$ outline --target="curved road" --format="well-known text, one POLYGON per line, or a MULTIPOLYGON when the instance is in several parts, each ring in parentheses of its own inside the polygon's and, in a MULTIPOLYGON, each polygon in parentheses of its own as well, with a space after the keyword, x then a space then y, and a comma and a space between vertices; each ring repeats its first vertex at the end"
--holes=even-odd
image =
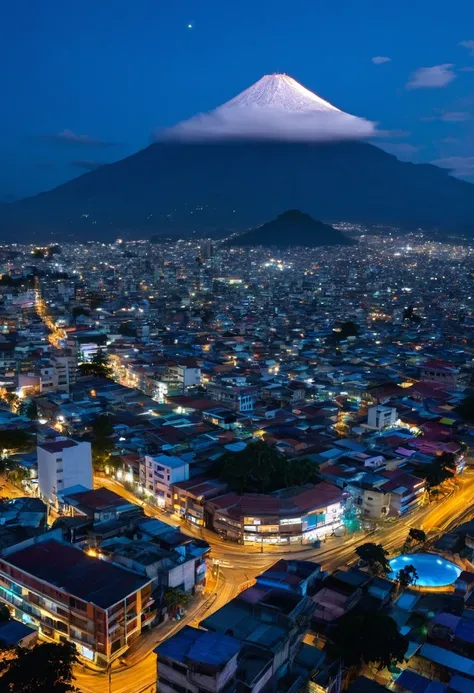
MULTIPOLYGON (((281 557, 314 561, 321 564, 323 568, 333 570, 354 560, 356 547, 368 540, 380 543, 391 553, 400 550, 411 527, 422 528, 431 538, 454 527, 474 514, 474 470, 468 469, 457 482, 458 488, 451 491, 444 499, 426 506, 394 522, 374 533, 351 535, 341 538, 331 538, 319 548, 290 546, 285 547, 266 545, 262 554, 261 547, 227 543, 211 531, 189 525, 149 504, 144 505, 146 514, 179 527, 183 533, 206 540, 211 545, 211 557, 219 566, 218 580, 212 591, 213 595, 188 614, 186 618, 177 623, 173 631, 177 630, 187 623, 195 625, 231 600, 263 571, 281 557)), ((126 664, 112 670, 110 690, 108 675, 90 671, 81 666, 76 668, 76 684, 83 693, 142 693, 156 693, 156 660, 153 650, 162 639, 169 637, 170 633, 160 634, 160 627, 141 637, 137 644, 132 646, 125 660, 126 664)), ((115 481, 96 478, 96 486, 105 486, 118 493, 131 502, 137 502, 137 498, 115 481)))

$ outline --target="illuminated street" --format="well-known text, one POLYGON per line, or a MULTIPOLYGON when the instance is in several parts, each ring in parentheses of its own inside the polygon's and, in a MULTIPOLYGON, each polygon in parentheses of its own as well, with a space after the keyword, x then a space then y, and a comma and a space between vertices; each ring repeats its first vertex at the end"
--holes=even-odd
MULTIPOLYGON (((403 545, 410 527, 419 527, 424 529, 430 537, 447 530, 472 516, 474 512, 472 501, 474 490, 474 470, 467 469, 464 476, 459 479, 460 489, 441 501, 422 508, 410 516, 397 521, 391 526, 369 535, 349 536, 345 538, 332 538, 320 549, 309 548, 291 551, 265 545, 264 552, 260 554, 260 547, 235 545, 224 542, 212 532, 191 527, 186 523, 179 524, 182 532, 204 538, 212 547, 211 558, 219 562, 219 583, 215 598, 207 609, 197 608, 198 618, 192 613, 176 624, 176 631, 188 623, 195 625, 232 599, 258 574, 267 568, 282 554, 286 558, 310 560, 321 563, 323 568, 333 570, 355 560, 354 548, 368 540, 379 542, 393 555, 403 545)), ((155 656, 152 651, 163 638, 158 627, 151 634, 142 636, 137 647, 133 645, 127 658, 133 663, 125 668, 113 669, 111 688, 113 693, 137 693, 148 690, 154 692, 153 686, 156 669, 155 656), (137 689, 138 678, 140 683, 137 689)), ((106 693, 108 689, 108 675, 89 672, 82 667, 76 670, 77 684, 84 693, 106 693)), ((136 500, 133 495, 115 482, 104 479, 97 479, 95 484, 109 487, 129 500, 136 500)), ((172 518, 153 506, 147 505, 145 514, 177 524, 177 518, 172 518)))

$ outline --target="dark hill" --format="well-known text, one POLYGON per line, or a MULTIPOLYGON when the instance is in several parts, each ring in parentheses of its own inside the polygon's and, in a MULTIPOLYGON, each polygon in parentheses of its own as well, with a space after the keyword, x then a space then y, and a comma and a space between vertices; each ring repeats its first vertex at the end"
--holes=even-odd
POLYGON ((156 143, 125 159, 87 173, 48 192, 3 206, 0 213, 0 230, 2 238, 46 240, 52 232, 55 239, 112 239, 120 235, 145 238, 155 234, 211 233, 217 229, 242 230, 252 228, 275 217, 285 209, 303 209, 316 218, 326 221, 347 221, 454 230, 461 227, 472 235, 474 228, 474 185, 449 176, 448 172, 434 166, 402 162, 379 148, 364 142, 313 143, 235 142, 211 143, 156 143))
POLYGON ((227 245, 238 246, 245 246, 256 245, 284 247, 297 246, 311 247, 333 245, 352 245, 354 242, 337 229, 331 226, 315 220, 309 215, 297 210, 289 210, 280 215, 276 219, 227 241, 227 245))

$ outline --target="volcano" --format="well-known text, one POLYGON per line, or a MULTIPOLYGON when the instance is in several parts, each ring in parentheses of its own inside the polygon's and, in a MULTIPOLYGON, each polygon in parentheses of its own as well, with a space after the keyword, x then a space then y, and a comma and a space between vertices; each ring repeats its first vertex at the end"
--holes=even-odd
POLYGON ((210 234, 218 230, 243 231, 260 225, 289 209, 299 209, 324 222, 346 221, 367 224, 384 224, 413 228, 474 231, 474 185, 450 176, 448 172, 433 165, 405 163, 365 140, 376 133, 376 124, 340 110, 286 75, 268 75, 223 105, 206 114, 200 114, 156 134, 154 143, 130 157, 86 173, 50 191, 2 206, 0 210, 0 229, 3 239, 70 240, 113 239, 118 236, 142 238, 158 233, 169 235, 210 234))
POLYGON ((320 141, 354 139, 372 136, 375 132, 375 124, 342 111, 309 90, 292 78, 284 74, 275 74, 264 76, 249 88, 221 106, 208 113, 195 116, 158 135, 158 139, 163 135, 168 139, 189 140, 223 140, 228 139, 290 141, 320 141))

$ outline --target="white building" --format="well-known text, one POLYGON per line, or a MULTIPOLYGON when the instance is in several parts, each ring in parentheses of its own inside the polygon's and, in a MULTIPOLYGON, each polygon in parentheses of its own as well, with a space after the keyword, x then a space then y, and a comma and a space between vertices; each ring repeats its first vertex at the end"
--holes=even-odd
POLYGON ((175 386, 179 391, 184 392, 189 388, 197 386, 201 384, 201 369, 197 366, 191 366, 184 364, 172 364, 168 368, 167 378, 170 386, 175 386))
POLYGON ((147 493, 155 496, 160 507, 172 507, 172 493, 171 488, 172 484, 189 479, 189 464, 179 457, 173 457, 165 455, 161 455, 154 457, 145 455, 145 463, 141 465, 140 476, 141 482, 147 493))
POLYGON ((397 411, 395 407, 387 407, 379 405, 368 408, 368 416, 367 425, 372 428, 380 430, 396 424, 397 418, 397 411))
POLYGON ((87 489, 93 489, 93 478, 91 448, 90 442, 79 442, 63 437, 58 437, 54 440, 42 442, 37 447, 38 469, 38 479, 40 496, 53 504, 57 504, 57 492, 79 485, 87 489))

